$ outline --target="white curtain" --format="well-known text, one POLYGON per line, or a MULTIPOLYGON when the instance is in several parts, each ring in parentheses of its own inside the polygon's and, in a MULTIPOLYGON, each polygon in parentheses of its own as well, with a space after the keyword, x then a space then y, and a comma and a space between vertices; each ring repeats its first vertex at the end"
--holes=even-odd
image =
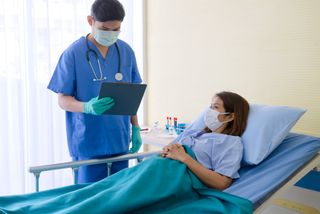
MULTIPOLYGON (((90 10, 93 0, 0 0, 0 139, 0 195, 20 194, 34 191, 34 176, 28 172, 28 168, 32 166, 70 161, 67 145, 66 137, 64 111, 59 108, 57 102, 57 95, 46 88, 61 53, 66 48, 76 39, 87 34, 90 30, 86 17, 90 14, 90 10)), ((122 1, 127 14, 122 27, 121 37, 139 51, 136 52, 139 67, 142 72, 142 1, 132 0, 122 1)), ((72 184, 72 173, 69 169, 52 172, 45 172, 40 175, 40 186, 41 190, 72 184)))

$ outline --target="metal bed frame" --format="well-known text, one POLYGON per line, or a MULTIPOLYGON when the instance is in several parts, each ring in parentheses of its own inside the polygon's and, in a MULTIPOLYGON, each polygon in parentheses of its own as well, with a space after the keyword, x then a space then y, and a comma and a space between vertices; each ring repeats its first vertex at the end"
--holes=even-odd
POLYGON ((152 152, 145 152, 132 154, 128 154, 110 158, 100 159, 95 159, 76 161, 67 162, 55 164, 37 166, 29 168, 29 172, 34 174, 35 178, 35 188, 36 192, 39 192, 39 184, 40 174, 45 171, 49 171, 61 169, 70 168, 72 169, 73 173, 74 184, 77 184, 78 172, 79 167, 83 166, 99 164, 106 164, 107 170, 107 174, 110 175, 111 171, 111 167, 113 162, 123 161, 124 160, 137 159, 138 164, 139 163, 145 158, 150 156, 155 155, 160 153, 160 151, 154 151, 152 152))

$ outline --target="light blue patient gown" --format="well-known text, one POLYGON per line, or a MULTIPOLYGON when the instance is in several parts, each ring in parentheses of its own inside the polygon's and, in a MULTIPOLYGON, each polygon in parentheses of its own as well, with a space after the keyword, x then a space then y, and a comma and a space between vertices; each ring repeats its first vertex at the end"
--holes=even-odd
MULTIPOLYGON (((82 113, 78 113, 66 111, 66 123, 68 146, 70 154, 74 160, 80 160, 94 158, 103 158, 128 153, 130 138, 130 117, 118 115, 104 115, 98 116, 82 113)), ((102 81, 93 81, 94 75, 86 58, 87 50, 86 41, 85 37, 81 37, 67 48, 62 54, 60 58, 48 87, 48 88, 54 92, 75 97, 79 101, 86 102, 98 95, 102 81)), ((120 70, 124 78, 119 82, 141 83, 141 78, 138 70, 134 53, 128 44, 121 40, 117 40, 120 52, 121 61, 120 70)), ((103 58, 96 46, 89 40, 89 47, 96 52, 100 60, 103 77, 106 76, 108 82, 117 82, 114 75, 119 71, 118 64, 118 54, 115 45, 110 46, 106 58, 103 58)), ((94 166, 80 168, 79 175, 79 182, 91 182, 102 179, 106 176, 106 165, 94 166)), ((95 56, 91 51, 90 58, 95 72, 98 78, 100 78, 100 73, 97 61, 95 56)), ((113 164, 112 172, 115 172, 127 166, 127 162, 123 162, 119 164, 113 164)))
POLYGON ((239 178, 238 170, 240 169, 243 152, 243 146, 240 137, 236 136, 227 135, 213 132, 211 133, 206 133, 201 130, 187 130, 180 135, 174 142, 189 146, 195 154, 197 161, 207 168, 225 176, 229 177, 233 179, 239 178))

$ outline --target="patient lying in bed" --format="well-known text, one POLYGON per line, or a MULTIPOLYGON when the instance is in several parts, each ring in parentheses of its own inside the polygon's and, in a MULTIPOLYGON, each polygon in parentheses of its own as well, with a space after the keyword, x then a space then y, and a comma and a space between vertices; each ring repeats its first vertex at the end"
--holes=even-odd
POLYGON ((175 140, 176 144, 170 145, 163 148, 162 156, 177 160, 187 165, 190 170, 205 184, 209 187, 222 190, 230 186, 232 180, 239 177, 238 171, 240 168, 243 152, 243 148, 240 137, 245 129, 247 121, 249 109, 249 104, 244 98, 237 94, 230 92, 220 92, 213 97, 210 107, 206 111, 204 117, 206 128, 203 130, 190 130, 185 132, 175 140), (192 159, 184 150, 181 144, 186 145, 192 149, 196 156, 197 160, 192 159))
POLYGON ((242 145, 239 137, 245 129, 249 108, 247 101, 237 94, 229 92, 222 92, 215 95, 206 113, 205 120, 207 127, 203 130, 193 130, 187 131, 176 139, 174 143, 164 147, 160 156, 155 156, 146 160, 134 167, 123 170, 111 176, 93 184, 75 185, 42 192, 16 196, 0 197, 0 213, 20 212, 25 213, 50 213, 54 212, 67 213, 81 213, 85 212, 94 213, 178 213, 184 212, 188 213, 192 210, 196 213, 252 213, 252 204, 248 200, 222 192, 216 189, 224 189, 232 183, 232 179, 239 177, 238 172, 242 155, 242 145))

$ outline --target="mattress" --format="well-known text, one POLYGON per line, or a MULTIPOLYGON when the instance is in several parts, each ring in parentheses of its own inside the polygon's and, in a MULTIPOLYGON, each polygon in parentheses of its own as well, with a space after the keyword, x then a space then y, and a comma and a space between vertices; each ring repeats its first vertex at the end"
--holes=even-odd
POLYGON ((240 178, 235 181, 230 187, 224 191, 250 200, 254 203, 254 207, 258 207, 266 199, 287 181, 300 169, 310 161, 314 157, 315 157, 320 150, 320 138, 294 133, 290 133, 277 148, 262 162, 256 166, 244 166, 239 170, 240 178))

